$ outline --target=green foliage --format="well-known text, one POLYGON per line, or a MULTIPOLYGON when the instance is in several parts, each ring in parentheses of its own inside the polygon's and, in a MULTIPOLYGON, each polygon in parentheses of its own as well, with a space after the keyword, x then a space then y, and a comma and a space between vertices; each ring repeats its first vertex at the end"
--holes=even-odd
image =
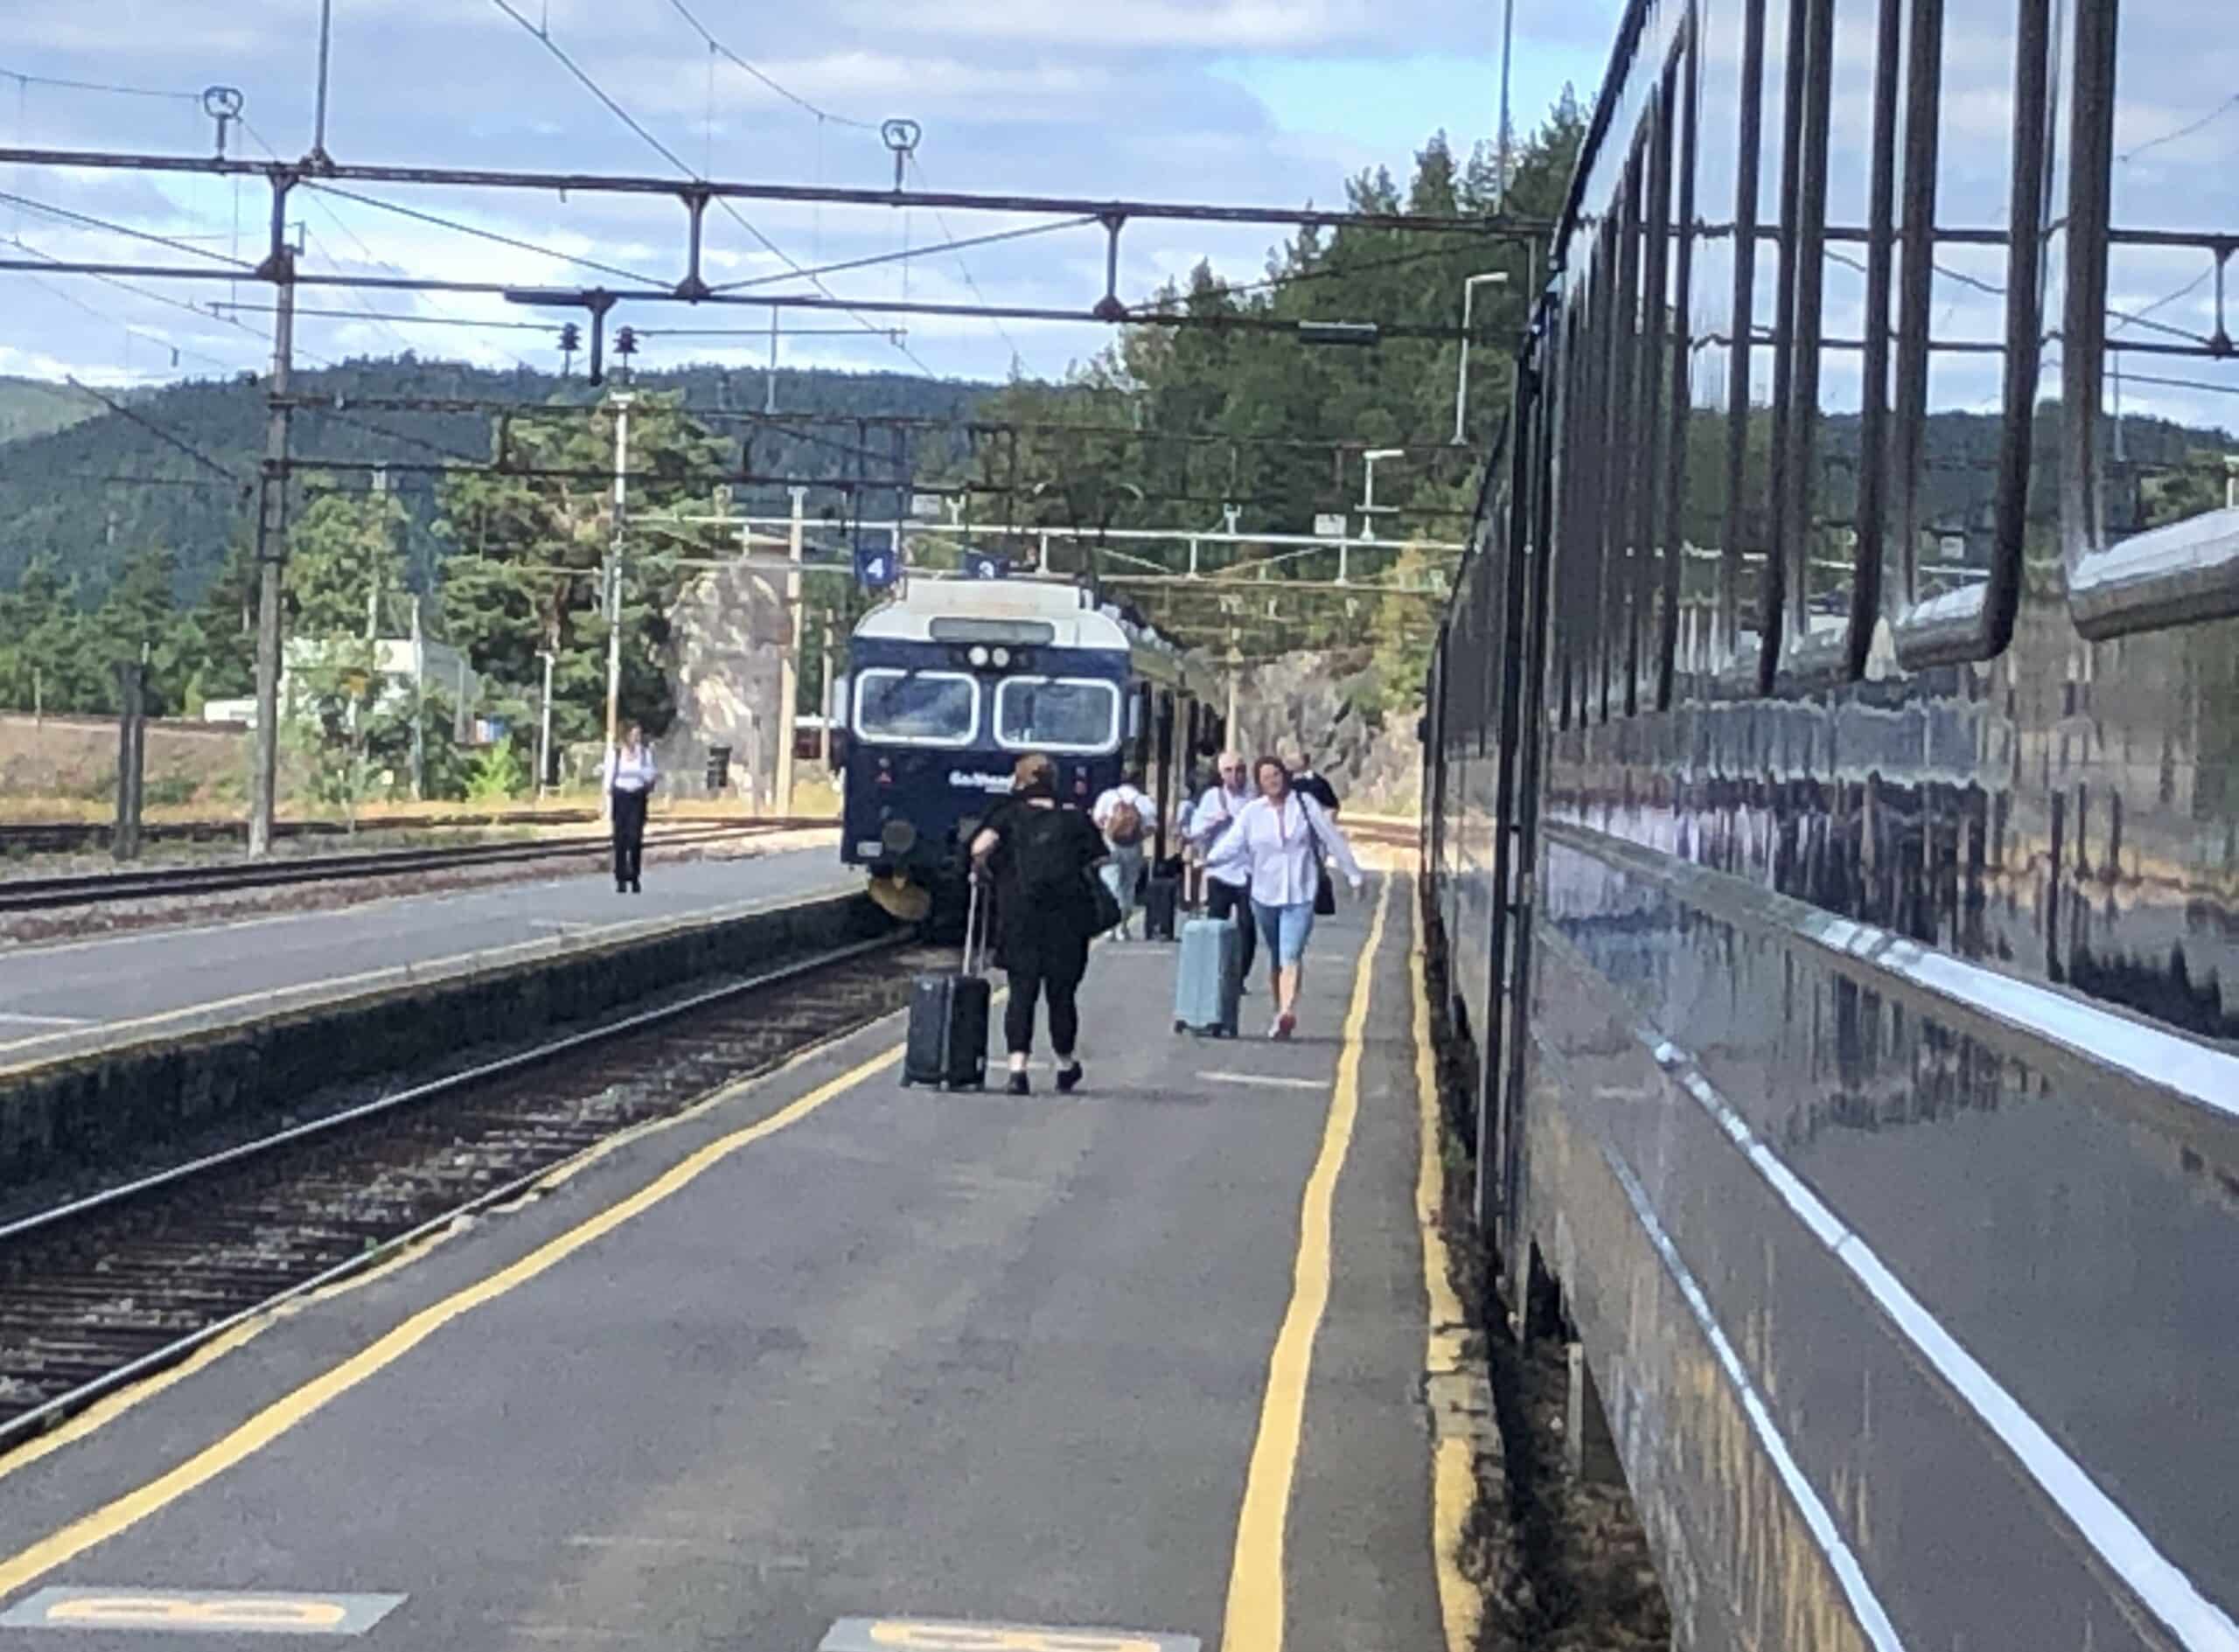
MULTIPOLYGON (((609 629, 600 599, 613 535, 614 421, 573 417, 517 422, 508 450, 517 466, 450 477, 443 490, 437 533, 450 546, 441 596, 444 631, 468 652, 477 670, 510 686, 541 682, 540 650, 554 649, 555 740, 579 742, 603 735, 609 629)), ((719 533, 660 519, 707 509, 706 474, 723 471, 728 462, 722 441, 682 413, 678 396, 640 394, 629 416, 629 468, 633 476, 625 524, 621 610, 621 712, 659 735, 675 714, 667 663, 668 619, 680 586, 677 555, 729 554, 733 548, 719 533)))
POLYGON ((282 738, 300 759, 309 777, 308 789, 315 802, 341 809, 353 828, 358 805, 376 789, 377 763, 372 740, 382 687, 373 645, 363 638, 338 637, 317 641, 298 650, 288 674, 282 738))
POLYGON ((464 796, 476 804, 497 804, 520 797, 529 790, 534 781, 528 767, 509 742, 501 742, 485 748, 475 760, 465 783, 464 796))
POLYGON ((403 505, 387 491, 364 492, 338 491, 316 477, 307 487, 308 502, 290 526, 285 584, 291 629, 296 635, 316 638, 397 634, 382 599, 402 593, 403 559, 399 538, 407 519, 403 505))

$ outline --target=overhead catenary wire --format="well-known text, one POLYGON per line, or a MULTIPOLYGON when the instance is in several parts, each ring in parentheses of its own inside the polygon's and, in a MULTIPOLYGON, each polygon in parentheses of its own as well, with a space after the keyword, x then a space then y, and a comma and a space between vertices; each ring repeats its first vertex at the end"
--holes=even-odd
MULTIPOLYGON (((688 178, 699 178, 703 176, 622 106, 546 31, 533 24, 507 0, 490 0, 492 3, 540 42, 598 101, 666 160, 688 178)), ((796 274, 805 275, 824 296, 844 307, 846 303, 745 217, 728 197, 715 198, 727 215, 796 274)), ((893 346, 929 377, 937 375, 908 345, 896 340, 893 346)), ((865 317, 851 310, 856 319, 868 324, 865 317)))
POLYGON ((237 472, 204 452, 175 432, 94 387, 85 384, 74 376, 65 377, 66 384, 101 402, 113 413, 143 429, 203 467, 239 484, 248 485, 237 472))
POLYGON ((157 100, 178 101, 199 104, 203 97, 200 92, 176 91, 49 76, 0 66, 0 79, 10 80, 21 86, 41 86, 53 88, 157 100))
POLYGON ((211 260, 248 275, 254 267, 227 254, 194 246, 188 242, 0 190, 0 199, 78 226, 144 241, 203 259, 211 260))
POLYGON ((355 192, 322 180, 306 178, 303 185, 313 190, 426 224, 595 271, 650 286, 668 285, 661 278, 520 239, 421 209, 355 192))
POLYGON ((695 32, 700 34, 712 53, 729 61, 779 96, 821 121, 852 129, 870 131, 878 130, 877 123, 846 116, 823 108, 793 91, 723 44, 680 0, 670 0, 671 6, 695 32))

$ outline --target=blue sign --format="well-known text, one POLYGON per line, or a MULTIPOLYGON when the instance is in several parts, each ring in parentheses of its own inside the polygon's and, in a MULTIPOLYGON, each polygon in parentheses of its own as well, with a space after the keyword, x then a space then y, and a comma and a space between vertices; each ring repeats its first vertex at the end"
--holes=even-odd
POLYGON ((1001 580, 1008 577, 1011 565, 1008 558, 992 553, 972 551, 966 554, 966 571, 969 578, 981 580, 1001 580))
POLYGON ((889 545, 858 543, 854 548, 854 563, 855 576, 860 586, 868 590, 882 589, 895 583, 898 576, 896 557, 889 545))

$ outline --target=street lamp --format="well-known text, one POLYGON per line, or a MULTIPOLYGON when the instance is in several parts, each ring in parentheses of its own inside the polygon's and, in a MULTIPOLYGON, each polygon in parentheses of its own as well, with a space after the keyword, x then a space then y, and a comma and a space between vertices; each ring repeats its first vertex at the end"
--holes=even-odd
POLYGON ((1364 495, 1360 507, 1364 519, 1364 538, 1371 539, 1375 537, 1373 517, 1381 511, 1386 514, 1397 508, 1390 506, 1378 507, 1374 504, 1373 485, 1376 464, 1380 461, 1405 457, 1405 449, 1388 448, 1364 451, 1363 457, 1364 470, 1364 495))
POLYGON ((1463 286, 1463 306, 1460 356, 1458 366, 1454 426, 1452 444, 1458 446, 1464 443, 1470 317, 1474 289, 1480 284, 1506 284, 1509 275, 1504 270, 1476 274, 1466 278, 1463 286))

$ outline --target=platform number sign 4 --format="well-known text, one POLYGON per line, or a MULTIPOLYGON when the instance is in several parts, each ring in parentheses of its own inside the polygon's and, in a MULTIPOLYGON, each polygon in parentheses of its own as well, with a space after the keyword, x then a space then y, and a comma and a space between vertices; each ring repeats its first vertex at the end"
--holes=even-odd
POLYGON ((882 545, 858 545, 854 551, 854 572, 859 585, 868 590, 882 589, 892 585, 897 577, 895 556, 890 547, 882 545))

